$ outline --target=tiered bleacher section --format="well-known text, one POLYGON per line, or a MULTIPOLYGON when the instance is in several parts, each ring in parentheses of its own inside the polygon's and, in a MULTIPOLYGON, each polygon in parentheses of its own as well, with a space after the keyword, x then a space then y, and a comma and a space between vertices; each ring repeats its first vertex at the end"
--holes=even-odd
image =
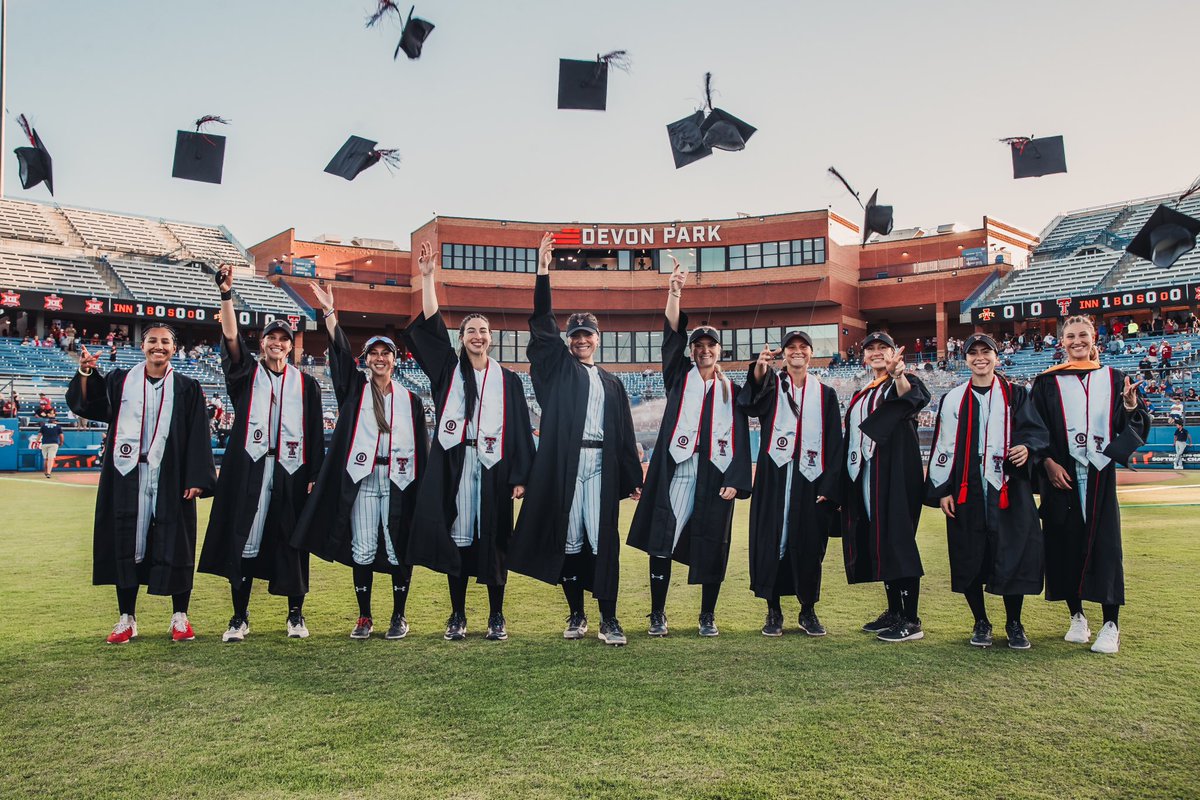
POLYGON ((1001 303, 1032 299, 1043 299, 1076 293, 1083 293, 1095 287, 1114 266, 1122 254, 1105 250, 1093 254, 1036 261, 1026 269, 1012 273, 1003 289, 995 297, 994 302, 1001 303))
POLYGON ((65 401, 65 392, 67 384, 77 368, 77 363, 57 348, 22 345, 20 339, 0 337, 0 387, 6 396, 15 390, 21 398, 20 416, 24 422, 32 420, 39 393, 46 393, 51 399, 59 416, 65 420, 70 419, 65 401))
POLYGON ((64 207, 61 211, 87 246, 110 252, 160 256, 178 251, 179 247, 170 237, 162 225, 145 218, 64 207))
POLYGON ((171 231, 191 254, 194 258, 216 264, 225 263, 236 265, 244 265, 248 264, 245 254, 225 236, 221 229, 215 227, 173 222, 164 222, 165 227, 171 231))
POLYGON ((0 200, 0 239, 10 239, 57 244, 64 244, 63 239, 56 233, 46 217, 45 207, 35 203, 29 203, 11 200, 0 200))
POLYGON ((169 302, 197 305, 220 305, 220 295, 212 276, 186 264, 159 264, 148 262, 110 259, 109 264, 137 300, 152 302, 169 302))
POLYGON ((81 257, 57 257, 0 251, 0 288, 17 290, 52 291, 63 293, 87 294, 105 297, 113 294, 89 259, 81 257))
MULTIPOLYGON (((295 314, 300 312, 296 303, 285 291, 261 277, 255 275, 251 269, 236 272, 233 291, 250 309, 278 314, 295 314)), ((212 276, 205 275, 206 278, 212 286, 212 276)))
MULTIPOLYGON (((1139 259, 1132 259, 1119 275, 1113 286, 1114 290, 1129 290, 1160 285, 1165 280, 1175 283, 1195 281, 1200 281, 1200 250, 1193 250, 1183 256, 1168 270, 1163 270, 1146 261, 1139 259)), ((1138 206, 1118 231, 1118 235, 1132 239, 1157 206, 1157 203, 1145 203, 1138 206)), ((1179 204, 1178 210, 1193 217, 1200 217, 1200 196, 1193 196, 1179 204)))

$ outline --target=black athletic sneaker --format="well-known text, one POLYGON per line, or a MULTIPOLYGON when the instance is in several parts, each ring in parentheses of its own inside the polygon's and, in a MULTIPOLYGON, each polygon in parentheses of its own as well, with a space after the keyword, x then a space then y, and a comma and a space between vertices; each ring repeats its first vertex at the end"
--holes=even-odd
POLYGON ((659 611, 653 611, 649 616, 648 635, 652 637, 663 637, 667 636, 669 632, 665 612, 659 611))
POLYGON ((626 637, 617 617, 602 618, 598 638, 604 643, 615 646, 624 646, 627 642, 626 637))
POLYGON ((885 611, 878 616, 874 621, 867 623, 862 626, 862 630, 867 633, 873 633, 877 634, 896 626, 901 620, 900 615, 890 611, 885 611))
POLYGON ((462 640, 466 638, 466 627, 467 621, 465 615, 454 611, 447 620, 444 636, 444 640, 453 641, 462 640))
POLYGON ((484 639, 494 641, 505 641, 508 637, 506 626, 506 621, 502 613, 496 612, 489 615, 488 631, 484 639))
POLYGON ((783 635, 783 615, 781 610, 768 608, 765 621, 761 631, 762 635, 770 637, 779 637, 783 635))
POLYGON ((818 618, 814 610, 808 610, 799 614, 798 624, 801 630, 810 636, 817 637, 826 635, 827 631, 818 618))
POLYGON ((711 612, 700 613, 698 620, 698 632, 701 637, 715 637, 720 634, 715 622, 715 614, 711 612))
POLYGON ((924 635, 920 620, 912 621, 902 619, 899 623, 877 635, 877 639, 887 642, 899 642, 922 639, 924 635))
POLYGON ((1006 633, 1008 641, 1008 647, 1012 649, 1023 650, 1031 649, 1031 643, 1027 637, 1022 624, 1019 622, 1009 622, 1006 626, 1006 633))
POLYGON ((993 642, 993 629, 991 623, 984 621, 977 621, 974 627, 973 634, 969 642, 970 645, 984 648, 992 646, 993 642))
POLYGON ((373 629, 373 625, 372 618, 368 617, 359 617, 353 630, 349 636, 353 639, 369 639, 373 629))
POLYGON ((585 614, 580 612, 570 614, 563 635, 563 639, 573 640, 582 639, 586 634, 588 630, 588 622, 585 614))
POLYGON ((385 635, 385 639, 390 640, 397 640, 405 638, 409 631, 409 624, 404 616, 398 614, 393 616, 388 630, 385 635))

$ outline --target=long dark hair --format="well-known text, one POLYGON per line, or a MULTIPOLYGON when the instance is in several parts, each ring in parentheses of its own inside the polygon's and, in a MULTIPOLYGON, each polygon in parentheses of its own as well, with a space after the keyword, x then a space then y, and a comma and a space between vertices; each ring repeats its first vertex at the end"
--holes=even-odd
POLYGON ((477 397, 477 389, 473 375, 473 368, 465 344, 462 339, 467 323, 475 319, 481 319, 488 327, 490 336, 490 324, 487 317, 481 313, 471 312, 466 315, 460 323, 459 332, 460 343, 459 360, 459 369, 464 389, 465 401, 465 422, 473 419, 477 397))

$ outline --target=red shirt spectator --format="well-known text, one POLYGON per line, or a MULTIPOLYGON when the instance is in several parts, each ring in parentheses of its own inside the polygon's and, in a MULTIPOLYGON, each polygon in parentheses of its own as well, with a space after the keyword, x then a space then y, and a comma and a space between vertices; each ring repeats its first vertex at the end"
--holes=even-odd
POLYGON ((1161 349, 1161 356, 1163 361, 1167 362, 1171 359, 1173 351, 1172 346, 1168 343, 1164 342, 1161 349))
POLYGON ((1147 351, 1149 356, 1154 357, 1158 355, 1158 348, 1156 344, 1151 344, 1147 351))
POLYGON ((1124 325, 1119 321, 1115 321, 1111 326, 1110 330, 1113 335, 1120 335, 1124 330, 1124 325))

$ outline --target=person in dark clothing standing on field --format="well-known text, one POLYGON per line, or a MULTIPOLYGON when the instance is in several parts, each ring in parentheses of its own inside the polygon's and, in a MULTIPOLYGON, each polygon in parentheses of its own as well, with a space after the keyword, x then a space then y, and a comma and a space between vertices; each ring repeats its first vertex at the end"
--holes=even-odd
POLYGON ((553 237, 547 232, 541 241, 528 348, 531 380, 542 411, 539 442, 528 484, 532 488, 523 505, 509 550, 509 565, 512 570, 562 587, 571 611, 563 638, 584 638, 588 626, 583 604, 584 589, 589 589, 598 602, 601 616, 599 640, 612 645, 626 645, 626 636, 616 616, 621 541, 617 530, 619 502, 623 497, 641 498, 642 473, 636 450, 630 404, 622 382, 594 364, 600 336, 596 317, 587 313, 572 314, 567 323, 568 345, 561 340, 552 306, 549 266, 553 257, 553 237))
POLYGON ((879 617, 863 626, 864 632, 873 633, 882 641, 896 642, 920 639, 924 636, 918 612, 920 581, 923 571, 915 536, 923 500, 922 462, 917 430, 917 415, 931 401, 929 391, 916 375, 905 371, 903 352, 886 332, 872 332, 862 341, 863 364, 874 372, 874 379, 852 397, 846 413, 843 443, 844 458, 834 500, 841 506, 841 526, 846 573, 849 583, 883 582, 889 606, 879 617))

